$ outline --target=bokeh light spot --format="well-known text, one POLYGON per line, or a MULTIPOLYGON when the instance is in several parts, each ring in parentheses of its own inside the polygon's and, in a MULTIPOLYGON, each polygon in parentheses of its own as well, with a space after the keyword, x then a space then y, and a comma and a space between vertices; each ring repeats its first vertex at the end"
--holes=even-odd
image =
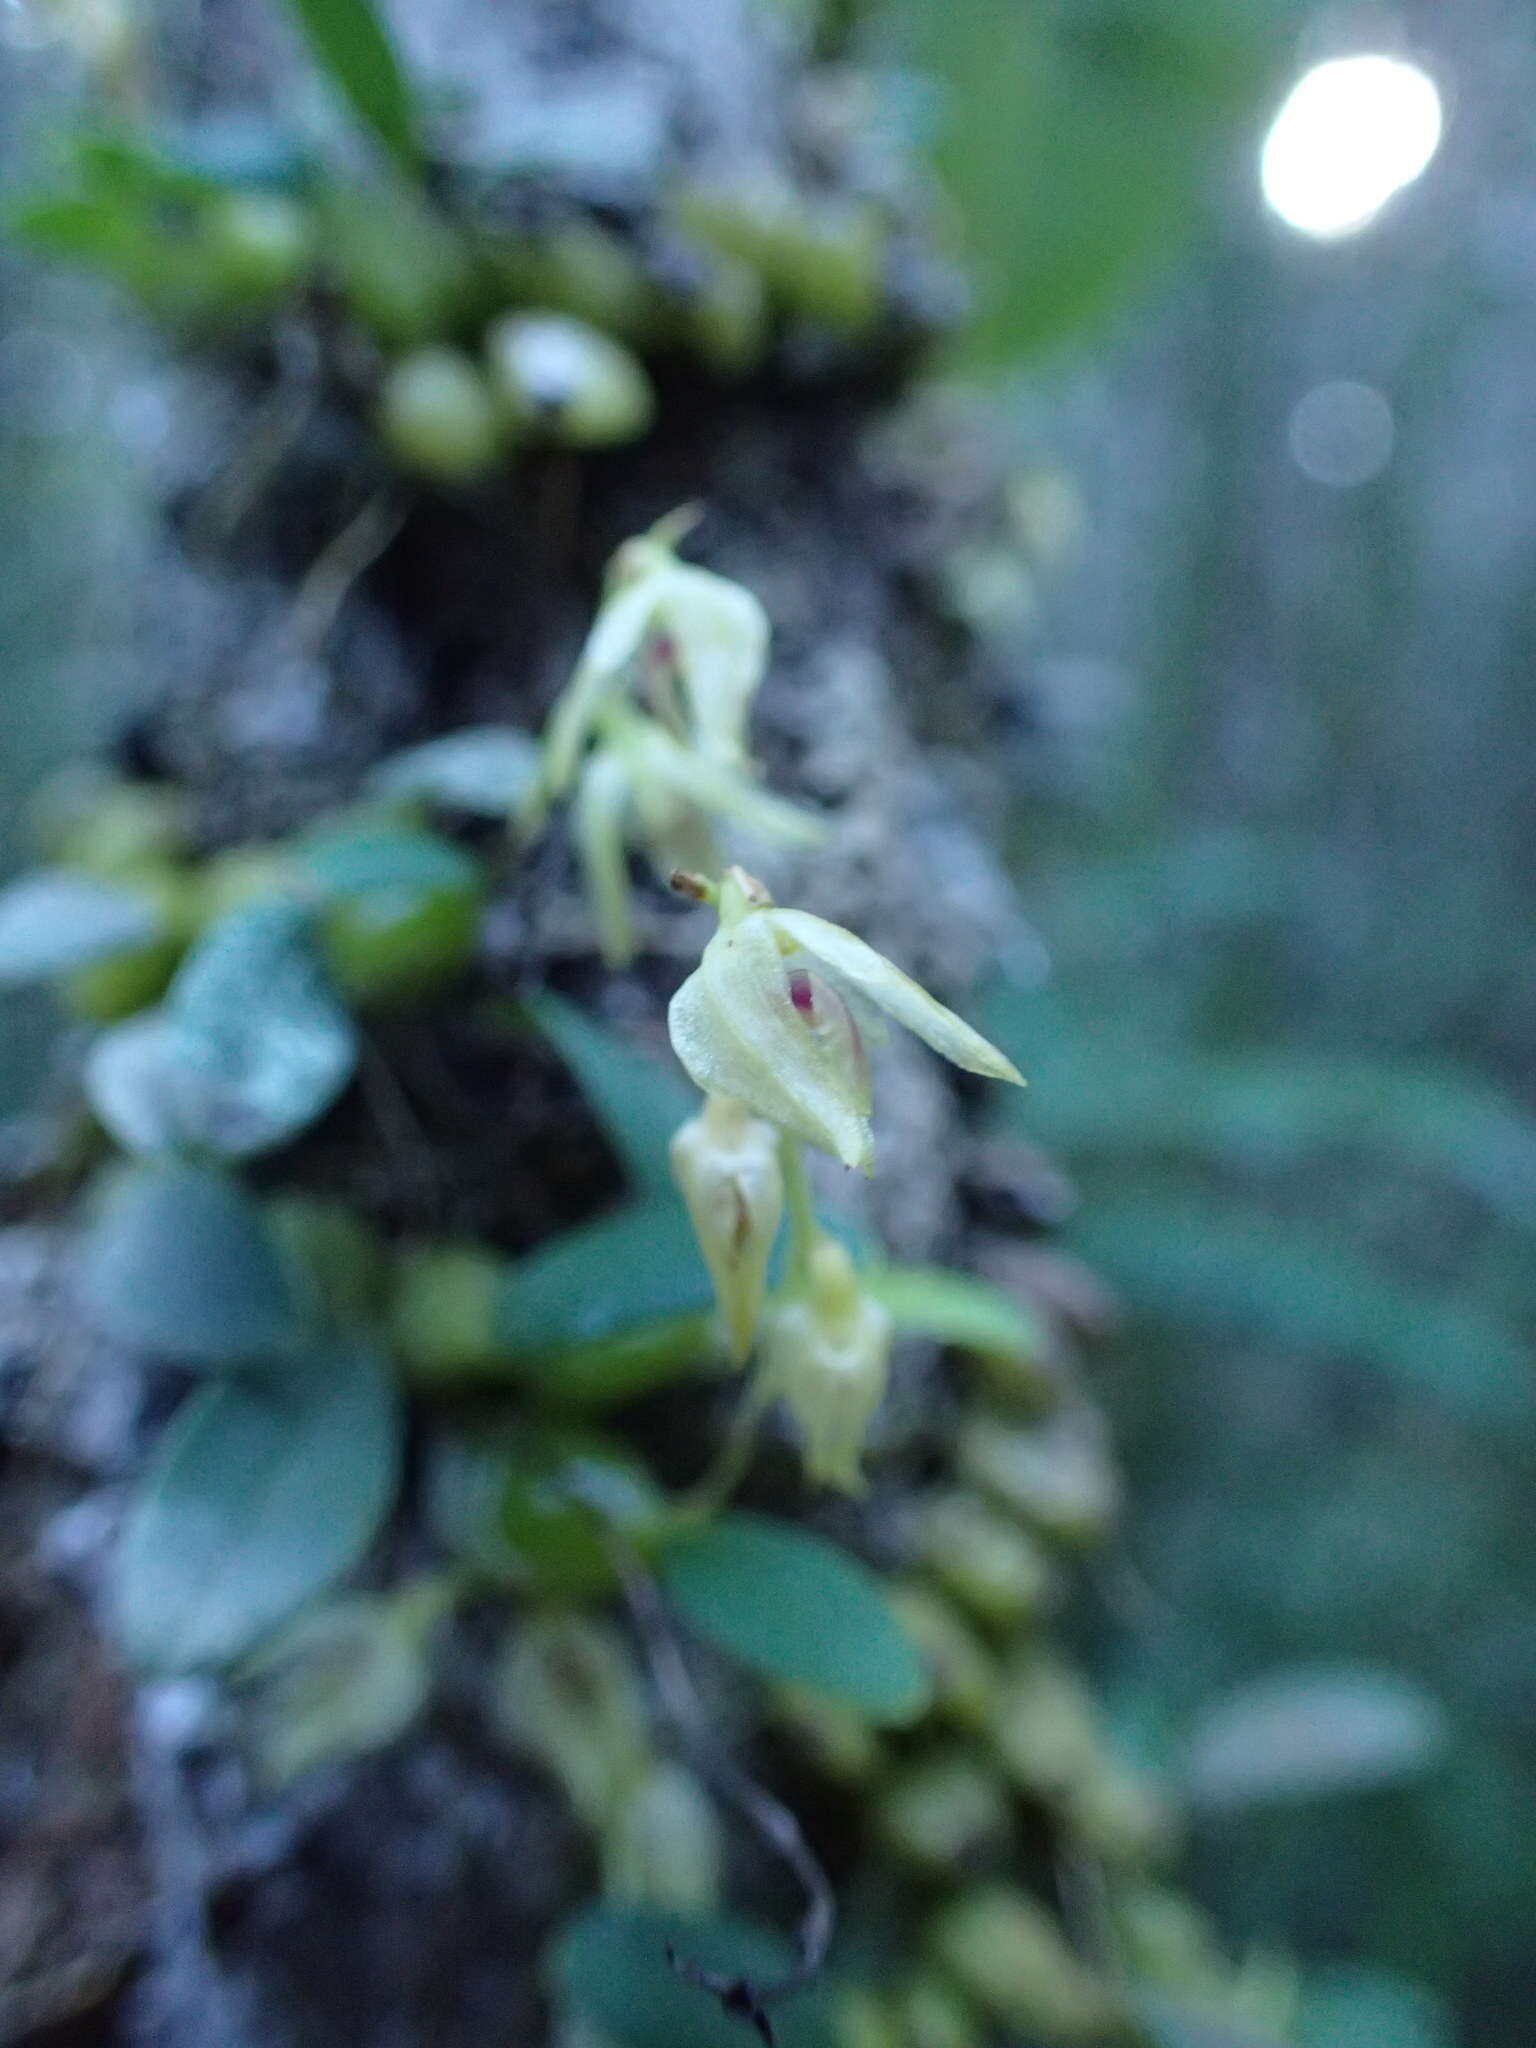
POLYGON ((1365 54, 1327 60, 1303 74, 1281 107, 1266 137, 1261 160, 1261 185, 1268 204, 1287 224, 1318 239, 1341 237, 1367 226, 1394 195, 1422 174, 1438 149, 1443 127, 1441 99, 1434 81, 1416 64, 1386 55, 1365 54))
POLYGON ((1315 386, 1294 406, 1287 434, 1292 455, 1302 472, 1316 482, 1339 488, 1364 484, 1380 474, 1391 458, 1396 436, 1394 413, 1384 394, 1369 384, 1348 380, 1334 380, 1315 386))

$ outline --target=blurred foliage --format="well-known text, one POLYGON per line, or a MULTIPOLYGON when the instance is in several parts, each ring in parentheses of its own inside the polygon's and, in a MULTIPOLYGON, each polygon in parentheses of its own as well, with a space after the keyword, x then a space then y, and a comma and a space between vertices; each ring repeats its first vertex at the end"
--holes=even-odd
POLYGON ((895 12, 916 64, 939 85, 934 121, 934 158, 959 220, 962 244, 978 275, 978 316, 960 344, 967 362, 995 369, 1077 343, 1168 261, 1221 184, 1232 149, 1290 57, 1289 35, 1303 15, 1296 0, 1045 0, 977 0, 960 7, 943 0, 904 0, 895 12))
MULTIPOLYGON (((1105 749, 1073 791, 1039 768, 1012 818, 1020 881, 1052 962, 1050 985, 999 986, 983 1026, 1017 1051, 1033 1087, 997 1113, 1069 1166, 1082 1197, 1069 1241, 1123 1292, 1129 1327, 1109 1399, 1128 1470, 1136 1570, 1111 1592, 1115 1622, 1101 1640, 1123 1737, 1197 1780, 1211 1766, 1212 1716, 1259 1704, 1225 1729, 1227 1763, 1267 1795, 1196 1804, 1195 1879, 1232 1936, 1284 1940, 1306 1959, 1299 2038, 1311 2048, 1400 2048, 1526 2038, 1536 1929, 1536 1560, 1531 1541, 1536 1113, 1529 1098, 1530 759, 1523 560, 1515 543, 1479 561, 1430 512, 1488 429, 1486 402, 1466 401, 1459 450, 1444 437, 1447 379, 1474 379, 1499 309, 1528 353, 1528 310, 1473 293, 1423 228, 1342 270, 1289 257, 1225 202, 1233 152, 1311 11, 1162 1, 1017 9, 908 8, 946 90, 931 113, 938 159, 982 271, 982 322, 968 345, 989 368, 1071 349, 1207 224, 1167 354, 1095 361, 1097 404, 1140 403, 1136 416, 1095 419, 1090 446, 1137 434, 1189 466, 1159 485, 1123 458, 1103 466, 1137 503, 1102 510, 1122 555, 1090 560, 1075 624, 1145 686, 1097 729, 1105 749), (1335 360, 1383 383, 1410 443, 1384 481, 1361 493, 1269 493, 1297 380, 1335 360), (1094 587, 1120 573, 1152 591, 1134 640, 1099 631, 1094 587), (1460 594, 1471 576, 1484 637, 1463 663, 1460 594), (1163 375, 1179 388, 1150 410, 1144 380, 1163 375), (1125 555, 1126 519, 1156 526, 1125 555)), ((1491 86, 1466 15, 1445 10, 1440 60, 1491 86)), ((1051 443, 1050 392, 1027 408, 1033 432, 1051 443)), ((1469 503, 1500 486, 1478 471, 1469 503)))
MULTIPOLYGON (((1416 1043, 1370 1051, 1357 1033, 1303 1038, 1281 966, 1306 919, 1308 877, 1267 847, 1185 832, 1171 791, 1158 819, 1088 854, 1074 825, 1033 893, 1058 961, 1056 990, 997 990, 987 1024, 1017 1046, 1035 1087, 1007 1120, 1054 1148, 1078 1177, 1082 1202, 1069 1239, 1125 1296, 1132 1334, 1112 1405, 1138 1505, 1139 1627, 1111 1656, 1120 1711, 1165 1760, 1186 1758, 1197 1796, 1196 1865, 1235 1934, 1284 1935, 1304 1953, 1366 1953, 1436 1985, 1464 2009, 1518 1981, 1536 1928, 1536 1845, 1524 1821, 1536 1783, 1535 1728, 1523 1699, 1536 1652, 1536 1572, 1525 1507, 1532 1481, 1531 1236, 1536 1119, 1481 1066, 1416 1043), (1415 1765, 1389 1784, 1361 1731, 1362 1705, 1313 1694, 1303 1718, 1310 1782, 1285 1786, 1275 1716, 1250 1724, 1264 1800, 1198 1798, 1217 1695, 1238 1688, 1299 1689, 1318 1658, 1373 1659, 1403 1691, 1394 1724, 1415 1765), (1267 886, 1251 891, 1236 853, 1257 860, 1267 886)), ((1449 2040, 1432 1998, 1383 1978, 1334 1982, 1307 2006, 1305 2041, 1449 2040)))

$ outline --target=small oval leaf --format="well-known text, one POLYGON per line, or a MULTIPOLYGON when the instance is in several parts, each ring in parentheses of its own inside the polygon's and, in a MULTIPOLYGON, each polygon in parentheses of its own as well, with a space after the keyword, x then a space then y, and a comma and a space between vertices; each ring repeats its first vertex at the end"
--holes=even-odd
POLYGON ((1447 1730, 1443 1709, 1415 1684, 1393 1673, 1365 1666, 1325 1665, 1281 1671, 1234 1690, 1205 1713, 1195 1730, 1188 1758, 1188 1791, 1192 1802, 1207 1810, 1231 1811, 1252 1806, 1368 1790, 1419 1774, 1436 1762, 1445 1749, 1447 1730))
POLYGON ((307 914, 294 904, 270 902, 248 905, 222 918, 203 935, 176 975, 163 1009, 102 1034, 86 1066, 86 1090, 103 1125, 128 1149, 143 1152, 189 1147, 234 1159, 250 1157, 286 1143, 325 1112, 349 1081, 357 1058, 356 1031, 310 943, 307 914))
POLYGON ((102 879, 64 869, 45 869, 23 876, 0 891, 0 987, 21 986, 47 980, 146 945, 161 936, 162 920, 152 903, 140 892, 102 879))
POLYGON ((416 996, 460 970, 473 952, 484 881, 477 863, 456 845, 427 831, 375 822, 341 824, 319 832, 295 849, 294 863, 301 880, 320 905, 320 936, 326 961, 343 990, 363 1000, 398 994, 416 996))
POLYGON ((572 1073, 592 1113, 621 1158, 632 1183, 638 1188, 671 1188, 667 1147, 678 1126, 698 1109, 697 1097, 671 1060, 648 1054, 565 1000, 545 992, 527 1004, 533 1019, 572 1073))
POLYGON ((172 1051, 173 1034, 163 1010, 155 1008, 129 1017, 103 1030, 92 1044, 84 1062, 82 1078, 86 1098, 101 1127, 127 1152, 144 1156, 177 1150, 182 1140, 181 1078, 172 1051))
POLYGON ((1046 1359, 1052 1349, 1049 1335, 1039 1317, 1022 1306, 1015 1298, 989 1282, 941 1268, 874 1265, 861 1274, 861 1284, 891 1315, 899 1331, 988 1358, 996 1357, 1011 1363, 1038 1363, 1046 1359))
POLYGON ((85 1311, 106 1335, 130 1346, 212 1369, 281 1360, 297 1342, 299 1320, 277 1251, 258 1212, 235 1181, 218 1169, 167 1159, 136 1166, 114 1175, 101 1193, 82 1248, 79 1288, 85 1311))
POLYGON ((820 1537, 784 1522, 749 1514, 734 1514, 672 1542, 662 1557, 662 1577, 669 1596, 697 1631, 771 1680, 800 1687, 853 1707, 874 1722, 896 1724, 912 1721, 929 1704, 930 1684, 925 1663, 898 1619, 880 1579, 862 1561, 820 1537))
POLYGON ((401 1425, 394 1391, 375 1355, 358 1347, 334 1357, 316 1357, 282 1378, 259 1383, 228 1381, 203 1389, 183 1406, 162 1441, 129 1511, 114 1574, 114 1605, 120 1640, 136 1667, 166 1674, 228 1666, 355 1566, 373 1539, 396 1489, 401 1425))
POLYGON ((538 774, 539 748, 531 737, 515 727, 489 725, 456 730, 399 752, 379 764, 368 779, 371 794, 386 799, 414 799, 479 816, 505 819, 531 790, 538 774))
MULTIPOLYGON (((690 1918, 653 1910, 598 1906, 582 1912, 558 1934, 546 1958, 545 1973, 552 1997, 622 2048, 740 2048, 752 2038, 742 2021, 727 2014, 715 1997, 684 1980, 668 1961, 669 1950, 721 1975, 752 1977, 768 1983, 789 1974, 793 1961, 790 1945, 771 1931, 733 1918, 690 1918)), ((823 1999, 813 1991, 773 2005, 774 2036, 783 2048, 829 2048, 833 2037, 823 1999)))
POLYGON ((555 1239, 507 1268, 494 1305, 496 1343, 512 1357, 536 1358, 605 1340, 658 1319, 688 1315, 707 1308, 713 1297, 682 1203, 673 1196, 634 1204, 555 1239))
POLYGON ((448 840, 407 826, 367 822, 341 824, 318 831, 294 850, 295 868, 325 905, 353 907, 376 923, 394 922, 439 892, 477 893, 481 876, 474 860, 448 840))
POLYGON ((358 1592, 308 1610, 278 1635, 240 1675, 244 1726, 241 1736, 258 1782, 268 1791, 279 1791, 312 1769, 365 1756, 391 1744, 409 1729, 431 1697, 432 1671, 425 1632, 414 1624, 410 1589, 392 1596, 358 1592))

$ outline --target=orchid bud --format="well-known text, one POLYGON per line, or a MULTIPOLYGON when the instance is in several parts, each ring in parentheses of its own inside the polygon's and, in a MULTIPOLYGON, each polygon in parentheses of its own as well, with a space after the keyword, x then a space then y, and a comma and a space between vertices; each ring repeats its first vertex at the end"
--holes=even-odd
POLYGON ((313 223, 299 202, 275 191, 225 191, 208 204, 202 223, 201 250, 212 280, 225 304, 231 309, 268 308, 301 285, 313 254, 313 223))
POLYGON ((837 2048, 906 2048, 906 2037, 891 2003, 870 1987, 859 1985, 842 1990, 833 2015, 832 2036, 837 2048))
POLYGON ((928 1874, 953 1876, 959 1870, 974 1866, 1007 1843, 1010 1826, 1010 1803, 1003 1783, 987 1762, 961 1751, 939 1751, 904 1766, 880 1790, 873 1813, 884 1842, 903 1860, 928 1874))
POLYGON ((605 1825, 651 1760, 649 1726, 640 1678, 621 1638, 605 1624, 576 1615, 532 1617, 514 1627, 492 1677, 489 1704, 494 1724, 509 1743, 542 1765, 561 1784, 577 1814, 592 1828, 605 1825))
POLYGON ((701 1112, 680 1127, 670 1144, 672 1174, 685 1200, 734 1357, 743 1362, 749 1354, 762 1311, 767 1267, 782 1215, 784 1191, 776 1131, 729 1097, 709 1096, 701 1112))
POLYGON ((1105 1863, 1120 1868, 1134 1868, 1164 1860, 1177 1842, 1177 1819, 1169 1803, 1146 1778, 1114 1760, 1106 1759, 1075 1786, 1067 1801, 1064 1818, 1075 1842, 1105 1863))
POLYGON ((278 1791, 313 1768, 366 1755, 391 1745, 415 1722, 430 1698, 433 1673, 426 1646, 432 1629, 452 1607, 456 1589, 447 1575, 408 1581, 391 1594, 359 1593, 313 1607, 266 1644, 237 1676, 243 1709, 242 1741, 254 1773, 264 1789, 278 1791))
POLYGON ((1111 1994, 1072 1953, 1053 1918, 1037 1900, 1021 1889, 998 1885, 961 1896, 940 1915, 931 1934, 936 1960, 959 1988, 1005 2027, 1052 2043, 1099 2042, 1114 2031, 1118 2015, 1111 1994))
POLYGON ((785 1302, 766 1320, 762 1354, 762 1393, 768 1398, 782 1398, 801 1435, 803 1467, 807 1480, 857 1494, 865 1489, 860 1460, 870 1423, 886 1389, 893 1325, 889 1314, 861 1291, 848 1253, 834 1240, 821 1236, 810 1250, 806 1292, 785 1302))
POLYGON ((923 1502, 914 1531, 916 1557, 952 1597, 984 1623, 1009 1629, 1042 1613, 1050 1605, 1057 1583, 1049 1557, 1035 1538, 964 1493, 942 1493, 923 1502))
POLYGON ((505 315, 492 326, 486 340, 488 375, 515 431, 534 438, 580 447, 602 447, 633 441, 648 431, 656 402, 647 374, 631 350, 582 321, 552 312, 505 315))
POLYGON ((926 1662, 931 1679, 936 1711, 946 1719, 973 1733, 988 1726, 1000 1683, 996 1662, 960 1614, 939 1595, 917 1584, 902 1584, 891 1589, 891 1602, 902 1624, 926 1662))
POLYGON ((925 1972, 916 1977, 900 1997, 900 2009, 905 2029, 904 2038, 907 2048, 981 2048, 987 2032, 978 2013, 954 1987, 936 1974, 925 1972))
POLYGON ((869 1076, 856 1006, 875 1005, 965 1070, 1019 1083, 1022 1077, 1004 1055, 854 934, 809 913, 775 908, 759 882, 732 868, 720 888, 720 925, 697 968, 677 992, 669 1011, 669 1029, 678 1058, 703 1092, 733 1095, 758 1114, 866 1172, 873 1170, 869 1076))
POLYGON ((1194 1903, 1179 1893, 1154 1883, 1117 1886, 1111 1896, 1112 1927, 1116 1943, 1132 1973, 1152 1984, 1181 1992, 1220 1984, 1228 1976, 1228 1965, 1212 1922, 1194 1903))
POLYGON ((390 367, 380 387, 377 428, 389 449, 407 469, 448 483, 465 483, 483 475, 498 459, 504 435, 495 402, 480 370, 465 354, 442 344, 416 350, 390 367))
POLYGON ((703 1915, 719 1907, 725 1842, 719 1818, 700 1780, 681 1764, 661 1760, 639 1777, 624 1797, 607 1830, 602 1847, 603 1889, 611 1898, 691 1915, 703 1915))
POLYGON ((1007 1672, 992 1727, 992 1745, 1005 1772, 1022 1791, 1050 1802, 1068 1800, 1103 1765, 1103 1750, 1096 1708, 1081 1680, 1069 1666, 1045 1650, 1029 1650, 1007 1672))
POLYGON ((961 1426, 956 1451, 958 1470, 970 1483, 1048 1538, 1067 1545, 1087 1546, 1109 1535, 1119 1509, 1120 1482, 1109 1452, 1106 1426, 1096 1411, 1080 1403, 1035 1427, 1016 1427, 983 1414, 970 1416, 961 1426))

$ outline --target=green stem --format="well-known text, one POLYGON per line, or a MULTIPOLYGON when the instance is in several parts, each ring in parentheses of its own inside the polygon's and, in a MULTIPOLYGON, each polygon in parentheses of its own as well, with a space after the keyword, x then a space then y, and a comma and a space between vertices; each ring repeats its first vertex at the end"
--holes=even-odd
POLYGON ((800 1141, 782 1130, 779 1137, 779 1156, 784 1185, 789 1228, 788 1284, 791 1292, 803 1292, 809 1284, 811 1252, 821 1232, 815 1214, 800 1141))
POLYGON ((710 1519, 726 1505, 750 1467, 761 1419, 768 1404, 761 1390, 760 1382, 756 1377, 747 1380, 726 1432, 709 1466, 692 1487, 676 1500, 674 1511, 679 1521, 686 1524, 710 1519))

